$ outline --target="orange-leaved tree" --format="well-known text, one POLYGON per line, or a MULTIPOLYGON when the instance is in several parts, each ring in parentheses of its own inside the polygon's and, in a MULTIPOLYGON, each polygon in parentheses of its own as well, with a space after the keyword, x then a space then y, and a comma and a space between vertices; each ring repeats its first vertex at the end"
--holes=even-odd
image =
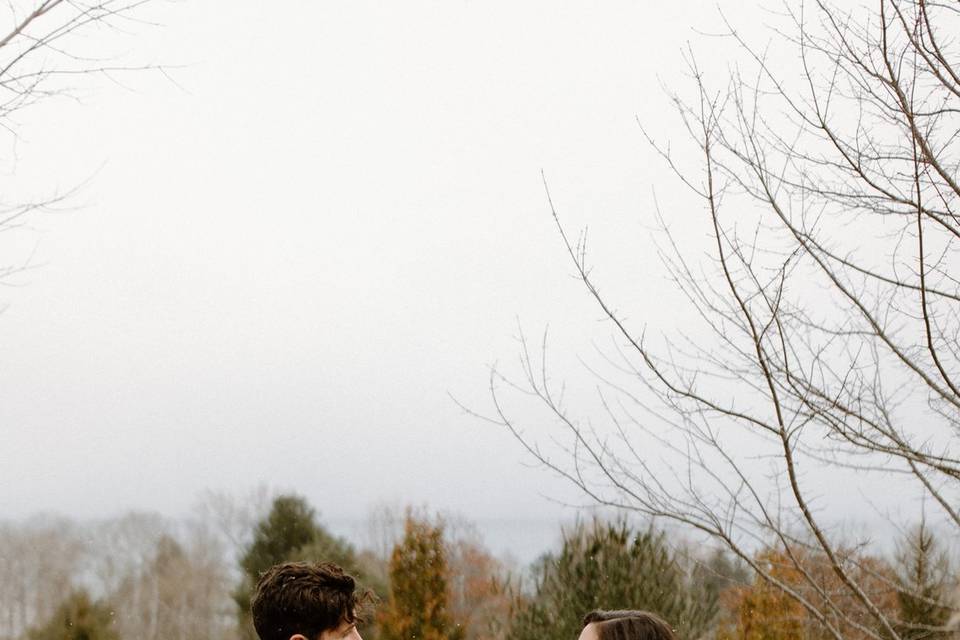
POLYGON ((464 636, 464 628, 454 623, 449 611, 448 600, 448 585, 449 573, 441 523, 433 523, 426 519, 416 517, 409 511, 405 521, 403 539, 394 547, 389 565, 390 588, 389 600, 378 616, 381 640, 461 640, 464 636))
MULTIPOLYGON (((817 640, 830 638, 829 628, 838 629, 845 639, 875 640, 884 636, 861 602, 849 594, 828 559, 811 549, 775 547, 762 550, 755 560, 769 578, 756 576, 752 584, 729 589, 722 598, 727 615, 718 632, 718 640, 817 640)), ((895 613, 897 606, 894 576, 888 563, 881 559, 864 553, 862 549, 841 549, 838 556, 869 597, 890 614, 895 613)))

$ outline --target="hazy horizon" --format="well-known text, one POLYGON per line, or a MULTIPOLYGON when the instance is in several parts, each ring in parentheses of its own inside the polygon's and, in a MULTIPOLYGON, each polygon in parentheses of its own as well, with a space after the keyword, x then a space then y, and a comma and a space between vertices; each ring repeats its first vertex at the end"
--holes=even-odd
MULTIPOLYGON (((687 215, 681 185, 645 141, 636 121, 666 140, 684 137, 664 88, 685 89, 687 41, 723 74, 723 47, 709 35, 720 22, 713 0, 683 0, 666 4, 529 2, 299 3, 291 13, 263 3, 162 3, 149 7, 148 24, 116 36, 124 63, 169 65, 168 76, 143 70, 83 86, 78 102, 56 98, 23 115, 19 140, 6 168, 22 194, 43 194, 84 184, 65 212, 42 215, 4 241, 10 253, 35 265, 3 292, 0 381, 6 393, 0 414, 5 443, 0 454, 0 515, 18 520, 40 511, 99 518, 133 509, 180 515, 204 487, 246 490, 262 483, 303 493, 319 509, 347 522, 381 500, 458 511, 478 520, 561 522, 576 512, 557 503, 587 503, 569 484, 535 465, 512 435, 465 414, 450 396, 479 412, 489 412, 488 367, 494 362, 516 367, 518 326, 536 340, 549 325, 552 376, 570 382, 570 402, 594 396, 594 382, 580 364, 610 340, 611 330, 575 278, 551 218, 540 171, 571 231, 590 223, 599 276, 654 331, 683 321, 666 312, 682 297, 670 290, 650 238, 656 201, 687 215)), ((765 19, 754 7, 734 7, 727 15, 750 33, 765 19)), ((536 438, 553 434, 536 413, 520 408, 517 415, 536 438)), ((872 505, 850 514, 855 498, 841 497, 837 513, 871 521, 872 505)))

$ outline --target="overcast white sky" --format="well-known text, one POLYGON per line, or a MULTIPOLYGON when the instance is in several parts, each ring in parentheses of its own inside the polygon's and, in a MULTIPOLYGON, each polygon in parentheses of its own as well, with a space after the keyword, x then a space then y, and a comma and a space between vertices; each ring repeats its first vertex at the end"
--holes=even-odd
MULTIPOLYGON (((242 490, 262 483, 303 493, 330 519, 360 518, 371 503, 386 500, 459 510, 475 518, 553 520, 571 514, 547 498, 574 499, 576 494, 529 463, 510 436, 462 414, 447 394, 486 410, 486 365, 516 358, 516 318, 535 335, 549 322, 558 353, 556 377, 576 370, 576 356, 610 333, 573 279, 548 212, 539 173, 545 170, 558 205, 574 227, 590 221, 600 251, 619 252, 608 279, 640 313, 663 316, 662 284, 646 238, 655 184, 662 199, 678 188, 642 140, 635 117, 665 138, 682 137, 659 82, 682 86, 680 51, 689 39, 709 59, 717 46, 692 29, 711 30, 718 22, 715 0, 568 2, 443 1, 351 2, 186 2, 158 5, 148 15, 165 26, 112 35, 129 53, 127 61, 185 65, 171 71, 180 88, 156 73, 122 77, 129 90, 102 81, 82 92, 81 104, 59 99, 24 115, 13 181, 18 190, 68 188, 92 176, 72 212, 35 218, 32 232, 18 235, 21 250, 36 246, 35 269, 2 292, 7 308, 0 317, 0 430, 0 514, 11 518, 50 510, 78 516, 106 516, 131 508, 183 514, 202 488, 242 490)), ((738 3, 725 3, 725 11, 747 25, 761 20, 738 3)))

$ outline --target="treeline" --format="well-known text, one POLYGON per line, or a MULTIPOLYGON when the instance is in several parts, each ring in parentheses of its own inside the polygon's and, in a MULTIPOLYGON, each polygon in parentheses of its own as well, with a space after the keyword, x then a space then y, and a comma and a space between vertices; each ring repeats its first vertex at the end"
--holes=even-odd
MULTIPOLYGON (((674 624, 681 638, 727 640, 808 640, 832 637, 827 628, 839 629, 843 638, 884 639, 890 634, 876 627, 864 605, 841 581, 830 560, 812 549, 798 557, 796 546, 767 545, 750 558, 738 559, 677 540, 653 526, 637 527, 622 521, 585 521, 564 531, 559 549, 547 553, 522 572, 489 553, 477 531, 462 519, 415 510, 380 509, 369 521, 367 541, 359 546, 331 533, 305 499, 294 494, 268 498, 263 494, 239 502, 223 495, 209 495, 195 517, 174 523, 152 515, 137 514, 85 527, 69 521, 45 519, 0 526, 0 640, 255 639, 248 612, 252 589, 259 574, 274 563, 287 560, 330 560, 351 571, 370 595, 362 631, 364 638, 382 640, 447 640, 576 638, 582 613, 595 608, 642 608, 659 613, 674 624), (751 564, 762 566, 775 582, 755 579, 751 564), (826 600, 834 604, 832 619, 820 618, 826 600)), ((861 546, 845 550, 840 560, 897 623, 896 633, 904 640, 960 638, 953 626, 958 582, 944 544, 923 524, 902 537, 897 552, 886 557, 861 546)))

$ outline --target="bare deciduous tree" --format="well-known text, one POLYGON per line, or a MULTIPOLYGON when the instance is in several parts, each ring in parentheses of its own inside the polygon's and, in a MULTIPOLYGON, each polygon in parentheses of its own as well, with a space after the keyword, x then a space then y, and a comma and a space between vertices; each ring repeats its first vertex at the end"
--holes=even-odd
POLYGON ((524 339, 522 382, 492 370, 491 387, 496 414, 488 419, 509 429, 538 460, 579 487, 593 502, 681 523, 721 543, 748 564, 758 579, 792 598, 828 637, 902 638, 904 625, 864 582, 893 577, 872 575, 822 504, 834 493, 857 486, 865 504, 893 486, 911 498, 917 518, 923 503, 944 532, 960 534, 960 119, 960 4, 922 0, 878 0, 865 7, 817 0, 786 3, 775 41, 792 49, 793 70, 772 64, 768 52, 756 50, 728 23, 726 33, 747 57, 720 90, 713 90, 692 53, 686 56, 695 89, 694 100, 670 95, 701 162, 692 172, 670 147, 643 131, 650 143, 703 206, 696 222, 662 211, 663 262, 675 286, 685 295, 698 328, 655 340, 617 309, 591 274, 585 239, 569 236, 550 200, 550 207, 579 279, 615 329, 617 346, 601 379, 599 400, 608 428, 570 412, 540 358, 524 339), (511 389, 534 395, 567 434, 557 450, 528 436, 513 419, 504 394, 511 389), (705 260, 688 251, 672 225, 701 225, 711 236, 710 254, 705 260), (754 554, 760 545, 776 545, 802 582, 785 582, 754 554), (829 577, 809 570, 813 556, 829 568, 829 577), (851 486, 817 487, 821 474, 851 486))
POLYGON ((112 607, 114 624, 121 637, 226 638, 235 636, 235 606, 231 597, 233 557, 228 553, 216 523, 195 518, 177 523, 149 513, 128 513, 123 516, 102 521, 82 523, 60 518, 36 517, 22 523, 0 523, 0 571, 5 578, 0 584, 0 640, 20 639, 26 630, 46 622, 70 595, 82 591, 112 607))
POLYGON ((38 517, 20 524, 0 523, 0 581, 0 640, 14 639, 32 625, 49 617, 76 585, 76 581, 84 568, 83 538, 75 525, 65 520, 38 517))
POLYGON ((234 637, 235 606, 230 597, 231 578, 220 543, 208 528, 192 524, 185 533, 185 540, 181 542, 169 535, 163 535, 158 541, 148 562, 137 571, 128 573, 120 589, 112 594, 111 601, 117 609, 117 627, 121 637, 140 637, 146 639, 170 638, 184 640, 199 637, 212 639, 234 637))
MULTIPOLYGON (((19 115, 25 110, 51 97, 75 96, 83 78, 96 75, 114 79, 116 74, 127 71, 153 69, 163 72, 160 66, 130 66, 113 59, 104 47, 109 40, 95 37, 105 32, 123 32, 142 21, 143 9, 152 0, 37 0, 26 2, 10 0, 4 4, 5 13, 0 15, 0 113, 0 133, 9 145, 5 161, 14 158, 20 127, 19 115)), ((50 193, 40 196, 10 196, 14 189, 8 184, 0 201, 0 232, 27 226, 32 214, 54 210, 64 205, 75 189, 50 193)), ((0 282, 7 282, 11 276, 29 267, 31 255, 7 259, 0 267, 0 282)))

